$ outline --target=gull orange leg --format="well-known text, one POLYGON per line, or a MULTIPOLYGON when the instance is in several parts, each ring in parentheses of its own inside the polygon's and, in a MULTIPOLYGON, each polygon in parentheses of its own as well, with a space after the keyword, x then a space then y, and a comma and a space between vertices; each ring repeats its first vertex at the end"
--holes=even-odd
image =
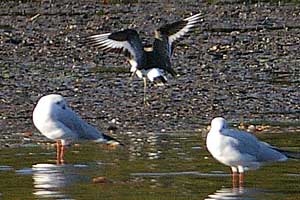
POLYGON ((244 172, 241 172, 239 175, 239 187, 243 187, 244 183, 244 172))
POLYGON ((237 172, 233 172, 232 175, 232 182, 233 188, 236 188, 237 187, 238 179, 238 173, 237 172))
POLYGON ((237 168, 233 167, 231 168, 232 172, 232 187, 235 188, 237 187, 238 179, 238 175, 237 168))
POLYGON ((238 166, 239 178, 239 187, 243 187, 244 183, 244 167, 242 166, 238 166))
POLYGON ((57 151, 56 156, 56 160, 57 164, 61 164, 60 161, 61 160, 60 157, 61 153, 61 149, 62 145, 60 140, 57 140, 56 143, 56 149, 57 151))
POLYGON ((59 154, 60 159, 60 163, 63 164, 64 164, 64 154, 66 150, 66 146, 65 145, 61 145, 60 156, 59 154))

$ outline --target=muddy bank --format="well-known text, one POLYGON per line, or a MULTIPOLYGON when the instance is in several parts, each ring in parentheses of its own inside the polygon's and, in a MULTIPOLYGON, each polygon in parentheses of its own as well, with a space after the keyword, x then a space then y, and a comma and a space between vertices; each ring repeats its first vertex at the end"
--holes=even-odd
POLYGON ((0 3, 0 47, 1 87, 0 95, 1 107, 0 117, 2 130, 1 134, 11 138, 12 133, 37 132, 31 121, 32 109, 40 96, 51 93, 59 93, 65 96, 73 108, 87 120, 104 131, 111 125, 117 126, 120 134, 128 132, 153 132, 193 130, 203 127, 215 116, 223 116, 234 122, 243 121, 273 121, 290 122, 299 126, 300 106, 300 72, 299 68, 300 58, 300 31, 299 27, 300 15, 300 6, 291 4, 279 5, 267 3, 246 4, 238 3, 221 3, 213 5, 205 2, 187 1, 183 3, 147 1, 143 3, 116 3, 105 5, 98 1, 83 1, 77 2, 67 0, 58 2, 46 1, 6 1, 0 3), (158 88, 151 85, 150 107, 143 107, 143 89, 141 80, 136 79, 129 85, 129 66, 121 56, 102 52, 82 44, 82 38, 91 34, 109 32, 129 27, 136 28, 147 42, 151 42, 154 29, 167 22, 171 22, 201 11, 203 14, 203 21, 190 36, 178 42, 173 59, 173 66, 181 75, 176 79, 170 78, 167 86, 158 88))

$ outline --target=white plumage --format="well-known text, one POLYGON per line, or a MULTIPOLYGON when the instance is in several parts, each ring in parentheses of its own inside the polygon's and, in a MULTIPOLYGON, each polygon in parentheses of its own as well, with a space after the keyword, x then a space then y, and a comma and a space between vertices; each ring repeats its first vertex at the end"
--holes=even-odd
POLYGON ((257 169, 263 162, 278 161, 284 161, 288 158, 284 154, 274 149, 268 144, 264 142, 259 141, 255 136, 247 132, 230 129, 227 128, 227 124, 225 119, 219 117, 212 120, 211 124, 211 128, 208 134, 207 139, 207 147, 209 151, 213 156, 216 159, 222 163, 231 167, 236 171, 242 172, 246 169, 257 169))
MULTIPOLYGON (((221 117, 217 117, 212 120, 211 124, 211 128, 207 136, 206 143, 208 150, 214 158, 223 164, 231 167, 233 175, 238 173, 243 176, 244 171, 250 169, 255 169, 259 168, 262 164, 266 162, 283 161, 287 160, 291 155, 285 151, 272 146, 267 143, 259 141, 255 136, 247 132, 230 129, 227 126, 225 119, 221 117)), ((243 182, 243 177, 240 176, 241 181, 239 182, 243 182)))
MULTIPOLYGON (((108 136, 101 133, 97 129, 86 122, 78 115, 68 107, 67 103, 64 98, 60 95, 56 94, 51 94, 42 97, 38 102, 33 112, 33 122, 37 129, 44 135, 49 139, 57 141, 58 148, 64 148, 64 146, 74 141, 79 140, 92 140, 96 142, 101 142, 114 145, 120 144, 118 141, 108 136)), ((62 159, 63 155, 57 157, 62 159)), ((60 151, 60 149, 57 150, 60 151)))

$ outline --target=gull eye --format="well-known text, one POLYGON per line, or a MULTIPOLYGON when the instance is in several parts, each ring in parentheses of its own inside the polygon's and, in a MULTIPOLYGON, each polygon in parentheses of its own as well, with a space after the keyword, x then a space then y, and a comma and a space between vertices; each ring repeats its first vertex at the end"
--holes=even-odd
POLYGON ((56 102, 56 104, 60 106, 62 109, 66 109, 66 106, 60 101, 56 102))

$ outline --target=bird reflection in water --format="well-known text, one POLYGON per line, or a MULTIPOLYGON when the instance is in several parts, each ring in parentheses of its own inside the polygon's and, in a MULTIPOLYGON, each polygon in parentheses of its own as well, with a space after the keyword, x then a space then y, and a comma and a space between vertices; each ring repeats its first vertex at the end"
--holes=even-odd
POLYGON ((33 177, 33 181, 34 187, 33 194, 37 196, 39 199, 44 198, 67 199, 71 199, 63 190, 70 185, 80 181, 81 183, 85 178, 85 177, 76 173, 76 170, 82 169, 84 166, 66 165, 44 164, 37 164, 32 166, 33 177))
POLYGON ((208 197, 204 199, 207 200, 225 200, 223 199, 230 200, 253 200, 257 199, 253 196, 257 196, 261 191, 257 189, 251 188, 237 187, 229 188, 225 188, 225 187, 218 190, 212 194, 208 195, 208 197))

